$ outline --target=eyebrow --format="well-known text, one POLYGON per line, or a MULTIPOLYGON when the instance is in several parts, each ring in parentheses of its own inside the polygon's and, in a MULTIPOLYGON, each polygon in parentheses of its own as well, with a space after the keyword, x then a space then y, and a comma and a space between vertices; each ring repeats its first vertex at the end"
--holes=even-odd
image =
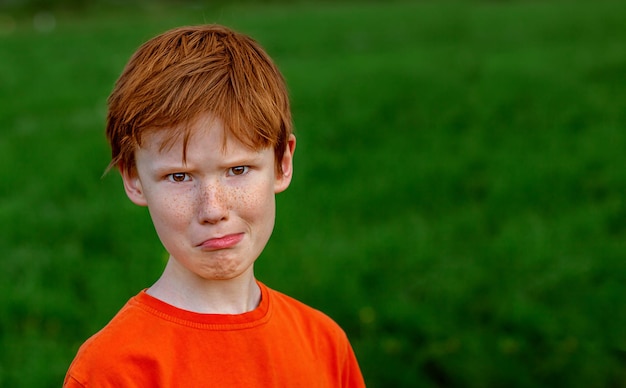
MULTIPOLYGON (((247 151, 238 152, 231 156, 227 156, 219 159, 218 163, 220 167, 228 167, 245 165, 256 164, 260 163, 264 157, 263 150, 256 151, 252 150, 247 151)), ((181 170, 189 168, 189 158, 184 160, 181 158, 164 159, 162 158, 152 163, 151 171, 159 173, 181 169, 181 170)), ((267 148, 267 152, 272 152, 272 162, 274 161, 273 150, 267 148)))

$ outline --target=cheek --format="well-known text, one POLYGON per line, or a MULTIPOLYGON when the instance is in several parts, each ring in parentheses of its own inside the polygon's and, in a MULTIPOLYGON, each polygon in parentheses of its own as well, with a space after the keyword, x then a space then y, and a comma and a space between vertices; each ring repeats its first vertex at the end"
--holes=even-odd
POLYGON ((262 185, 257 187, 245 189, 241 188, 235 188, 229 193, 229 197, 230 208, 238 212, 241 217, 257 220, 258 219, 265 219, 269 217, 273 217, 275 209, 274 198, 272 188, 266 185, 262 185))
POLYGON ((159 224, 164 224, 170 227, 185 223, 194 210, 194 203, 187 195, 155 196, 147 195, 150 213, 157 228, 159 227, 159 224))

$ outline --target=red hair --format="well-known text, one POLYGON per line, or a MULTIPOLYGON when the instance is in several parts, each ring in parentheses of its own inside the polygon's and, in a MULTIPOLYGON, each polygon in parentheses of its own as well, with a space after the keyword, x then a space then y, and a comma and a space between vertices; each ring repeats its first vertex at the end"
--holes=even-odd
POLYGON ((188 125, 208 113, 220 120, 226 132, 253 149, 274 148, 277 168, 280 172, 280 162, 293 127, 286 84, 282 75, 269 56, 256 41, 245 35, 219 25, 204 25, 170 30, 144 43, 133 55, 117 81, 108 101, 109 110, 107 120, 106 134, 112 151, 112 159, 108 168, 115 166, 129 170, 135 167, 134 152, 142 144, 142 134, 152 131, 166 131, 171 134, 170 143, 183 136, 185 148, 191 134, 188 125))

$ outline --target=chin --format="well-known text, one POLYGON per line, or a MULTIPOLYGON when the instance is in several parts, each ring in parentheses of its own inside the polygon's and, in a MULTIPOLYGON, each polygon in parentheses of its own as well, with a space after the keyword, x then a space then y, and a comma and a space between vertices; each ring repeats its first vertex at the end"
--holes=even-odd
POLYGON ((243 263, 228 261, 224 261, 226 262, 215 263, 211 266, 207 268, 203 268, 201 272, 197 274, 201 277, 207 280, 231 280, 239 277, 247 273, 251 266, 244 267, 243 263))

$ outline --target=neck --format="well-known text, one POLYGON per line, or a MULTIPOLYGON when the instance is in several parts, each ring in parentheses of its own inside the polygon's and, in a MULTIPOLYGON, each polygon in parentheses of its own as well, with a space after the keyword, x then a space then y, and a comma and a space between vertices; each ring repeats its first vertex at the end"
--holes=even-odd
POLYGON ((184 268, 174 259, 170 258, 163 273, 154 285, 147 290, 148 294, 169 304, 182 309, 194 312, 208 314, 240 314, 254 310, 259 305, 261 297, 261 291, 254 277, 252 267, 236 278, 221 280, 213 280, 205 279, 191 273, 184 268))

